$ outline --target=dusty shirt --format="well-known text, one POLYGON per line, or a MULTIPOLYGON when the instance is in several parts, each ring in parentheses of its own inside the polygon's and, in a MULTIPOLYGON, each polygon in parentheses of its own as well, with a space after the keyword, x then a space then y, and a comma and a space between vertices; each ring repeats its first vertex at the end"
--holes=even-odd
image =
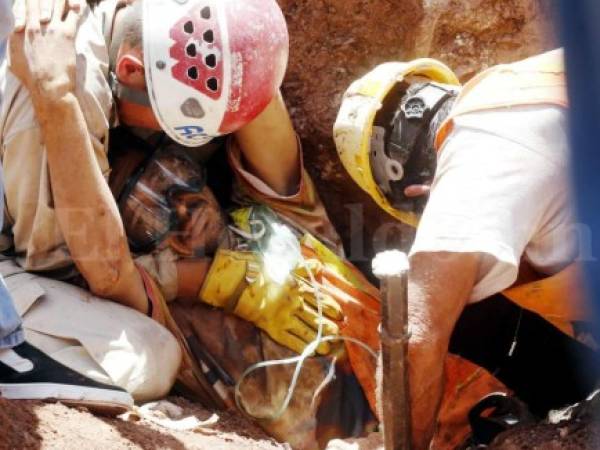
POLYGON ((540 106, 524 106, 507 111, 498 110, 468 114, 455 119, 455 128, 442 147, 429 202, 424 211, 411 252, 478 252, 485 255, 470 300, 477 301, 508 288, 516 281, 520 263, 524 260, 540 273, 550 275, 557 273, 573 261, 584 248, 579 248, 581 231, 575 224, 570 206, 568 172, 569 149, 567 139, 566 112, 558 107, 540 106))
MULTIPOLYGON (((46 270, 63 269, 73 264, 56 218, 44 144, 41 139, 40 130, 28 92, 8 69, 5 61, 0 67, 0 94, 3 99, 0 111, 0 155, 4 172, 6 215, 4 249, 13 244, 20 264, 27 270, 46 270)), ((99 20, 87 9, 83 13, 76 39, 77 69, 76 95, 84 115, 96 158, 102 172, 107 176, 109 169, 106 146, 110 112, 112 107, 112 94, 107 82, 108 55, 99 20)))
MULTIPOLYGON (((310 233, 338 254, 343 256, 343 251, 340 238, 335 230, 319 197, 313 182, 304 167, 302 156, 299 161, 301 177, 298 188, 294 194, 287 196, 283 196, 278 194, 259 178, 245 169, 242 160, 241 151, 234 138, 230 139, 227 146, 229 162, 234 172, 235 178, 234 200, 240 204, 251 202, 265 204, 271 208, 285 221, 291 222, 295 228, 310 233)), ((302 155, 301 146, 299 141, 300 155, 302 155)))

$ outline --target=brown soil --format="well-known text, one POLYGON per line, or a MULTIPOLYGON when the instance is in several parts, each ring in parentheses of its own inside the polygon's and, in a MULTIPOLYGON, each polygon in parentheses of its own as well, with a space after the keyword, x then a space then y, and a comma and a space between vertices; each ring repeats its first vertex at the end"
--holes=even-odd
MULTIPOLYGON (((120 419, 94 416, 84 409, 69 408, 61 404, 47 404, 31 401, 9 401, 0 399, 0 450, 17 449, 34 450, 39 449, 81 450, 102 449, 142 449, 146 450, 163 449, 179 450, 190 449, 232 450, 243 449, 260 449, 269 450, 290 448, 285 445, 276 443, 270 439, 259 429, 244 419, 234 415, 221 413, 218 423, 203 433, 190 431, 177 431, 169 430, 146 420, 126 421, 120 419)), ((198 406, 181 399, 169 399, 184 408, 184 416, 194 416, 201 420, 205 420, 213 414, 198 406)))
POLYGON ((591 401, 587 401, 559 413, 554 414, 554 416, 561 416, 560 420, 549 420, 538 424, 510 430, 498 436, 489 448, 493 450, 561 450, 600 449, 600 423, 598 415, 600 404, 600 396, 596 395, 591 401))

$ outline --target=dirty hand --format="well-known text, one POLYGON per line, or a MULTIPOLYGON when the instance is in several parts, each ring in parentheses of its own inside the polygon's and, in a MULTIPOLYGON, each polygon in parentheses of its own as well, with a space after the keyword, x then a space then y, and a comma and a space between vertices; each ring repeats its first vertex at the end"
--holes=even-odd
POLYGON ((80 11, 82 0, 68 0, 66 4, 58 0, 15 0, 13 10, 15 22, 15 32, 20 32, 24 30, 28 21, 32 22, 37 20, 41 24, 47 24, 52 18, 54 10, 58 10, 63 7, 63 13, 65 7, 72 9, 77 12, 80 11))
MULTIPOLYGON (((341 320, 342 316, 341 308, 335 300, 328 295, 321 293, 319 297, 310 283, 292 273, 284 284, 277 284, 269 279, 257 254, 252 252, 242 252, 219 250, 216 255, 199 295, 200 300, 211 305, 224 308, 241 318, 249 321, 265 331, 273 340, 298 353, 302 352, 306 346, 316 338, 319 325, 318 302, 322 308, 322 336, 339 335, 339 328, 332 320, 341 320)), ((321 354, 328 354, 331 348, 328 342, 318 345, 317 352, 321 354)))
POLYGON ((10 69, 30 91, 34 103, 37 99, 54 100, 60 100, 67 94, 73 92, 75 87, 75 65, 76 61, 75 46, 76 30, 81 8, 77 7, 73 8, 68 5, 66 0, 17 0, 15 7, 16 30, 23 30, 23 21, 25 25, 25 31, 16 31, 11 35, 9 43, 9 65, 10 69), (41 23, 41 18, 45 18, 50 10, 50 16, 47 24, 41 23))

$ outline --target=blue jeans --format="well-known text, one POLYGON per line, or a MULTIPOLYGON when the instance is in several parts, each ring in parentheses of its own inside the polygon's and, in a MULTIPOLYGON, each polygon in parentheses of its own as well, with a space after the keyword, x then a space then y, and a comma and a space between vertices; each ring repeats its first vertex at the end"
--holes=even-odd
POLYGON ((12 299, 1 276, 0 277, 0 349, 5 348, 11 348, 22 343, 24 339, 23 332, 21 326, 21 319, 14 307, 12 299))
MULTIPOLYGON (((0 277, 0 349, 5 348, 11 348, 22 343, 24 339, 21 324, 21 320, 14 307, 12 299, 1 276, 0 277)), ((4 199, 1 171, 0 165, 0 228, 2 227, 3 215, 4 199)), ((5 41, 0 43, 0 64, 5 57, 5 41)), ((0 91, 0 102, 2 101, 0 91)))
MULTIPOLYGON (((5 348, 11 348, 23 342, 24 338, 21 326, 21 320, 14 307, 13 301, 1 276, 0 277, 0 349, 5 348)), ((10 1, 4 0, 0 0, 0 5, 2 12, 0 31, 0 63, 4 61, 6 50, 6 37, 12 28, 12 18, 10 6, 10 1)), ((2 173, 0 165, 0 229, 2 229, 4 201, 2 173)), ((2 101, 2 92, 0 92, 0 104, 2 101)))

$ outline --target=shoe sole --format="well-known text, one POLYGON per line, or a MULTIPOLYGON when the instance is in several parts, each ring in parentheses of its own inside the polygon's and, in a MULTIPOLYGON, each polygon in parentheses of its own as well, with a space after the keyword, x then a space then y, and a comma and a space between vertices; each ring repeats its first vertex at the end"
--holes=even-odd
POLYGON ((53 401, 60 402, 69 406, 78 407, 84 407, 94 412, 104 415, 118 415, 132 409, 133 405, 133 399, 128 393, 97 388, 74 386, 50 383, 25 383, 23 384, 0 384, 0 395, 4 398, 11 400, 30 400, 53 401))

